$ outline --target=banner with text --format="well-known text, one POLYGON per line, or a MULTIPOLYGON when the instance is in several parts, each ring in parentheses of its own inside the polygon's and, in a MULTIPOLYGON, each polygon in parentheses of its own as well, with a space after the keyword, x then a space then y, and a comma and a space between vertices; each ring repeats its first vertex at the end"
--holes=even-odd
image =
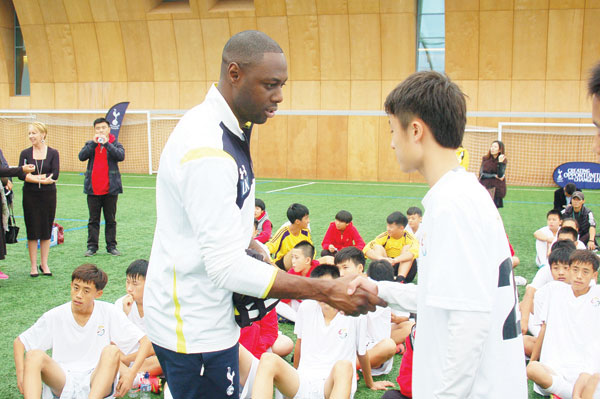
POLYGON ((553 179, 558 186, 563 187, 569 183, 573 183, 580 189, 600 189, 600 164, 591 162, 569 162, 561 165, 556 168, 553 173, 553 179))

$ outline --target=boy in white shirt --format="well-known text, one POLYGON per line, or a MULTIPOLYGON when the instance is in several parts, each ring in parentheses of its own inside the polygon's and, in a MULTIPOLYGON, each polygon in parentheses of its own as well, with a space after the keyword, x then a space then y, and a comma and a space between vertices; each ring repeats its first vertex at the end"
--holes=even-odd
MULTIPOLYGON (((356 380, 355 375, 357 354, 362 367, 367 387, 374 390, 385 390, 387 386, 394 386, 390 381, 373 381, 370 373, 371 369, 366 348, 366 323, 364 318, 358 318, 342 315, 335 309, 324 303, 306 299, 300 306, 294 330, 297 336, 294 358, 294 368, 279 356, 265 352, 261 358, 254 382, 252 394, 252 399, 272 399, 274 386, 287 398, 303 399, 326 398, 352 398, 356 389, 356 380)), ((311 278, 334 279, 339 277, 339 271, 334 265, 320 265, 311 272, 311 278)))
MULTIPOLYGON (((392 323, 391 325, 392 313, 391 308, 378 306, 375 312, 369 312, 367 315, 359 317, 365 317, 367 321, 366 339, 371 369, 371 374, 375 376, 389 373, 393 366, 393 357, 396 352, 396 344, 391 337, 392 323)), ((335 264, 339 271, 340 277, 364 275, 364 268, 366 260, 362 251, 355 247, 346 247, 336 253, 335 260, 335 264)), ((384 262, 390 267, 391 273, 391 281, 394 281, 394 270, 390 263, 384 260, 374 261, 370 264, 372 265, 376 262, 384 262)))
MULTIPOLYGON (((115 301, 116 308, 124 312, 127 318, 141 330, 145 333, 143 302, 144 291, 146 275, 148 267, 148 260, 138 259, 131 263, 126 270, 126 288, 127 294, 115 301)), ((141 369, 142 373, 148 371, 151 376, 162 375, 162 370, 157 357, 153 355, 144 360, 141 369)), ((136 358, 138 348, 137 344, 130 352, 122 355, 121 361, 127 366, 136 358)))
POLYGON ((564 399, 571 398, 575 383, 580 373, 590 373, 598 369, 600 356, 600 348, 597 344, 597 333, 600 329, 600 287, 589 283, 597 279, 599 263, 597 255, 587 250, 576 250, 570 255, 569 264, 570 286, 562 282, 550 282, 552 292, 538 316, 544 322, 531 361, 527 367, 527 376, 540 388, 543 395, 555 394, 564 399), (536 355, 541 347, 540 361, 535 361, 536 355))
POLYGON ((419 242, 422 237, 422 233, 423 231, 419 229, 422 219, 423 215, 422 210, 418 207, 414 206, 407 209, 408 226, 406 226, 406 230, 415 236, 419 242))
POLYGON ((123 397, 132 386, 134 379, 144 360, 152 351, 150 342, 141 330, 132 323, 110 303, 95 300, 101 296, 108 279, 106 273, 91 264, 83 264, 72 272, 71 301, 48 311, 31 327, 14 340, 14 356, 18 388, 26 399, 39 398, 42 394, 42 381, 45 385, 43 398, 100 399, 114 394, 123 397), (120 351, 128 351, 139 342, 140 347, 131 368, 121 367, 119 380, 115 385, 120 366, 120 351), (52 357, 48 356, 45 351, 52 349, 52 357))
POLYGON ((574 219, 570 218, 567 218, 561 221, 561 227, 558 232, 554 242, 558 241, 560 236, 564 234, 564 239, 569 239, 575 243, 577 249, 587 249, 584 243, 579 240, 578 226, 578 222, 574 219))
POLYGON ((538 267, 540 267, 547 263, 547 258, 550 247, 555 240, 560 227, 561 219, 560 211, 553 209, 547 212, 547 225, 535 231, 533 234, 536 239, 536 263, 538 267))

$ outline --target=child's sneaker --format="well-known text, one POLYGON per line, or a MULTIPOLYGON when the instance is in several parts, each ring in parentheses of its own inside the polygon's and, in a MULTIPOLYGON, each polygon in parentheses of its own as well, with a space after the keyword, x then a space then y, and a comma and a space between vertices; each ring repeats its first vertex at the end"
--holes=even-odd
POLYGON ((525 286, 527 283, 527 279, 521 276, 516 276, 514 277, 515 281, 515 284, 518 286, 525 286))
POLYGON ((1 270, 0 273, 0 280, 4 280, 9 279, 9 276, 4 273, 1 270))

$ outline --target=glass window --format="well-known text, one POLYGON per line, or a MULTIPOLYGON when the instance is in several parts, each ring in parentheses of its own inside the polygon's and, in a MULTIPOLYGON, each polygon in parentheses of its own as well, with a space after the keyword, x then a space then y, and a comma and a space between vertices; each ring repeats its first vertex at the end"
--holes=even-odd
POLYGON ((30 85, 29 78, 28 61, 24 42, 19 22, 15 12, 14 34, 15 66, 15 96, 23 95, 26 96, 30 95, 30 85))
POLYGON ((444 72, 445 68, 445 15, 444 0, 418 0, 417 29, 417 46, 416 67, 417 71, 428 70, 434 70, 440 72, 444 72))

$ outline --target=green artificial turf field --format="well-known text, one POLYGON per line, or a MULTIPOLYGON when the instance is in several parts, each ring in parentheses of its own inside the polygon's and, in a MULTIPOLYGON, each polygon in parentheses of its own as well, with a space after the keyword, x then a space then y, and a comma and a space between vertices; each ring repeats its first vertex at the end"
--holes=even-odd
MULTIPOLYGON (((123 255, 115 258, 104 251, 102 232, 99 252, 92 258, 85 258, 87 231, 87 213, 86 198, 82 191, 83 176, 75 173, 62 173, 58 183, 57 220, 65 229, 65 244, 51 248, 49 263, 54 276, 29 278, 29 261, 24 241, 8 246, 8 257, 0 263, 0 269, 10 276, 10 280, 0 280, 0 313, 1 317, 0 352, 0 398, 9 399, 22 397, 17 390, 12 351, 12 343, 15 337, 34 323, 43 312, 70 300, 70 274, 75 267, 89 261, 103 268, 109 274, 109 282, 101 299, 112 302, 125 293, 125 268, 135 259, 149 257, 155 222, 155 176, 123 175, 124 193, 119 198, 117 215, 118 227, 118 247, 123 255)), ((353 214, 354 224, 367 242, 386 229, 385 217, 396 209, 405 212, 409 206, 421 206, 420 201, 428 189, 425 185, 413 184, 274 180, 258 179, 256 187, 257 197, 264 200, 275 230, 286 221, 285 212, 291 202, 303 203, 310 209, 311 227, 313 240, 318 247, 329 224, 340 209, 346 209, 353 214)), ((515 272, 531 280, 536 271, 533 231, 546 224, 545 214, 552 206, 554 188, 509 187, 504 208, 500 210, 511 242, 522 262, 515 272)), ((15 181, 17 223, 21 228, 20 239, 26 238, 21 205, 21 182, 15 181)), ((380 398, 382 393, 368 390, 361 379, 356 399, 380 398)), ((596 211, 600 203, 600 193, 586 191, 586 205, 596 211)), ((395 382, 401 357, 396 355, 394 369, 386 378, 395 382)), ((283 332, 293 337, 293 327, 281 324, 283 332)), ((530 398, 538 398, 536 394, 530 394, 530 398)))

